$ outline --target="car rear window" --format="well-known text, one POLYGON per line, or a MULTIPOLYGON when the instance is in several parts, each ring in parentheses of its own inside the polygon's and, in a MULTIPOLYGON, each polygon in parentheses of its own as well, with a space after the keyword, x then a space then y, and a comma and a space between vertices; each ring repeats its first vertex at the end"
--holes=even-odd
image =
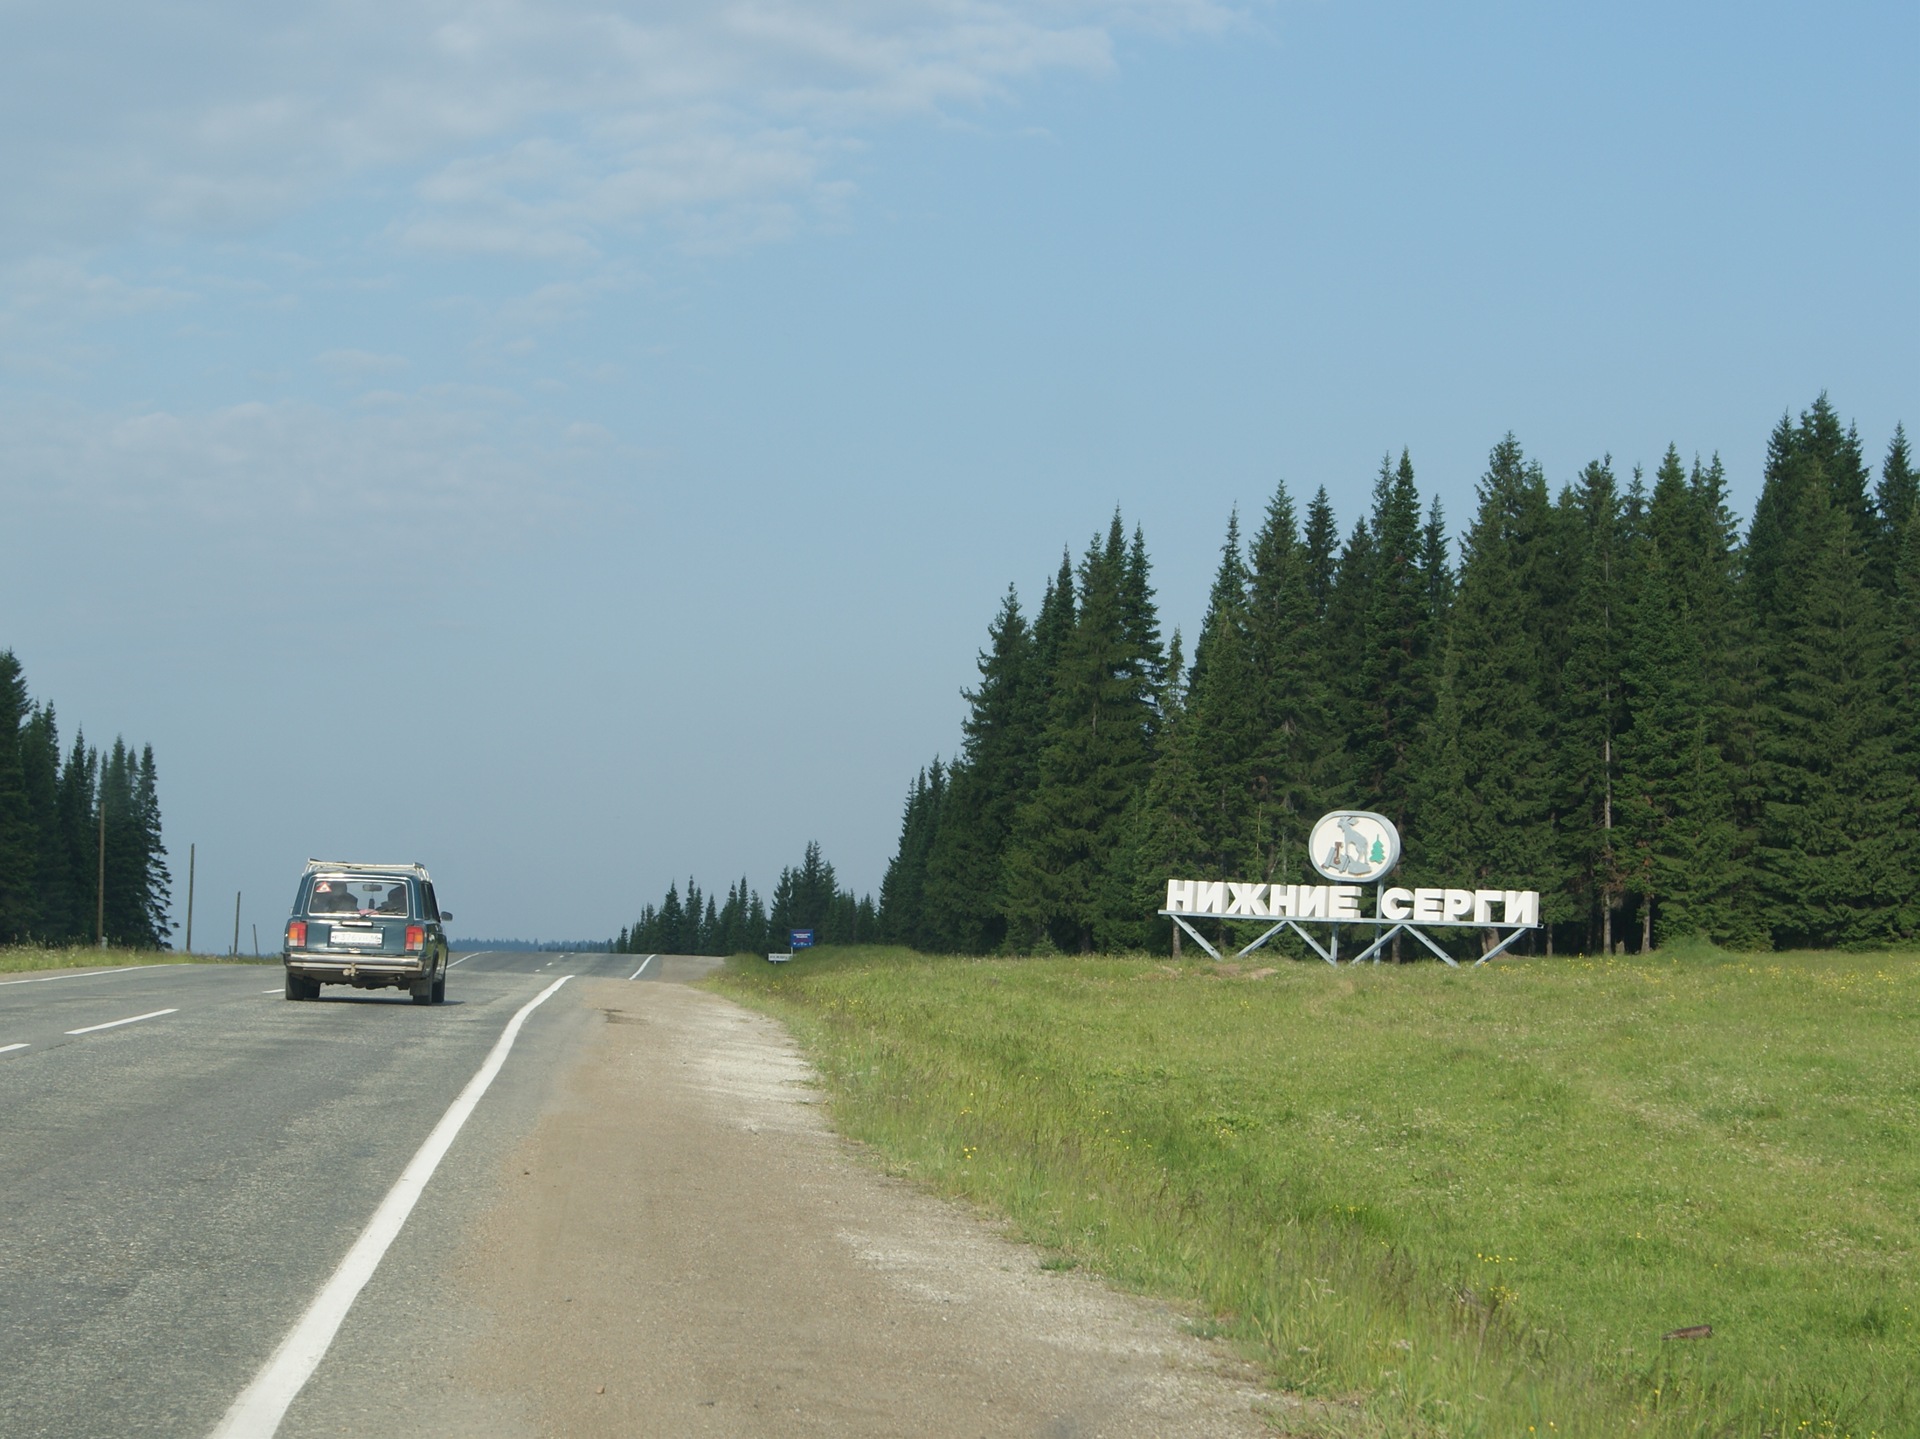
POLYGON ((378 877, 322 875, 313 880, 308 900, 308 914, 351 913, 366 915, 386 914, 403 916, 409 914, 409 885, 404 877, 382 878, 378 877))

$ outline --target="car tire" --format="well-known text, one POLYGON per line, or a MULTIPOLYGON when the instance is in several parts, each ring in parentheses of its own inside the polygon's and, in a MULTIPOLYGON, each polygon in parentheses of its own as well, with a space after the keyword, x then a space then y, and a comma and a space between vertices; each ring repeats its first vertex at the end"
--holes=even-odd
POLYGON ((301 1001, 317 999, 320 986, 318 981, 308 979, 288 971, 285 977, 285 998, 290 1001, 301 1001))
POLYGON ((433 982, 431 993, 431 1002, 436 1005, 444 1004, 446 996, 447 976, 443 970, 433 982))
POLYGON ((410 992, 410 996, 413 1003, 417 1005, 426 1005, 432 1002, 431 985, 413 988, 410 992))

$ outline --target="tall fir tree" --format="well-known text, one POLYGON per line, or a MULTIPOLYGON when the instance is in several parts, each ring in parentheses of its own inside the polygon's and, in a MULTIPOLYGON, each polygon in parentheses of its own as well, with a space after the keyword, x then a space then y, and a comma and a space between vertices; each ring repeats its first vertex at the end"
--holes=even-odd
POLYGON ((1366 623, 1373 586, 1374 560, 1373 540, 1365 517, 1357 520, 1340 552, 1320 632, 1322 670, 1332 721, 1341 743, 1329 758, 1331 780, 1339 805, 1353 806, 1364 792, 1367 713, 1362 653, 1367 637, 1366 623))
POLYGON ((1009 932, 1023 943, 1038 942, 1043 935, 1062 947, 1086 950, 1113 894, 1106 873, 1123 840, 1123 821, 1137 787, 1145 781, 1151 761, 1155 695, 1142 676, 1128 615, 1126 545, 1117 517, 1103 545, 1097 538, 1081 563, 1073 627, 1063 640, 1053 672, 1036 792, 1017 815, 1004 869, 1009 932))
POLYGON ((1903 545, 1912 518, 1920 509, 1920 471, 1916 471, 1903 425, 1897 424, 1882 466, 1881 477, 1875 491, 1876 541, 1873 557, 1877 583, 1889 594, 1896 593, 1903 545))
MULTIPOLYGON (((1603 951, 1611 950, 1614 924, 1626 893, 1625 871, 1616 830, 1620 737, 1627 724, 1621 674, 1626 655, 1624 517, 1610 457, 1587 464, 1570 499, 1578 518, 1575 553, 1579 579, 1570 617, 1567 661, 1559 687, 1556 732, 1560 869, 1565 878, 1567 907, 1554 916, 1578 919, 1583 944, 1599 937, 1603 951)), ((1659 483, 1684 488, 1686 478, 1676 451, 1669 449, 1659 483)))
POLYGON ((1532 888, 1554 863, 1552 750, 1549 717, 1541 697, 1545 686, 1542 605, 1537 589, 1550 522, 1544 477, 1510 434, 1495 447, 1478 490, 1478 511, 1465 539, 1449 649, 1435 724, 1423 745, 1421 826, 1409 843, 1416 863, 1432 873, 1468 876, 1477 887, 1532 888))
POLYGON ((977 657, 979 684, 965 694, 970 708, 963 724, 963 752, 952 768, 940 821, 929 858, 925 889, 925 943, 934 948, 981 954, 999 946, 1006 938, 1002 878, 1005 851, 1015 815, 1033 792, 1044 711, 1043 677, 1039 671, 1035 637, 1023 617, 1015 590, 1010 586, 989 633, 989 647, 977 657))
POLYGON ((28 809, 31 817, 38 865, 34 880, 37 892, 36 938, 53 943, 68 937, 71 883, 65 847, 61 840, 59 802, 60 755, 57 723, 51 703, 35 706, 22 732, 21 753, 28 809))
POLYGON ((1898 842, 1910 804, 1913 775, 1899 764, 1891 702, 1893 670, 1884 600, 1866 576, 1870 540, 1851 511, 1848 488, 1805 483, 1795 512, 1806 528, 1790 554, 1799 563, 1779 572, 1766 628, 1768 648, 1761 713, 1760 765, 1765 794, 1756 859, 1776 944, 1821 946, 1881 942, 1898 937, 1894 919, 1914 883, 1898 842))
POLYGON ((1626 619, 1627 640, 1622 687, 1632 723, 1620 740, 1618 859, 1621 882, 1640 898, 1643 948, 1686 934, 1727 943, 1742 931, 1735 886, 1736 842, 1731 791, 1705 703, 1703 648, 1677 572, 1686 561, 1686 548, 1663 536, 1665 514, 1691 504, 1691 497, 1665 465, 1652 497, 1653 533, 1643 542, 1626 619))
POLYGON ((1372 564, 1358 659, 1360 725, 1355 732, 1356 798, 1404 828, 1409 821, 1417 738, 1434 711, 1436 630, 1430 579, 1426 571, 1420 500, 1409 453, 1403 448, 1397 467, 1384 458, 1374 489, 1371 523, 1372 564))
POLYGON ((1231 515, 1188 687, 1185 718, 1188 727, 1186 760, 1202 798, 1200 873, 1206 877, 1224 879, 1256 872, 1261 864, 1260 799, 1264 787, 1260 761, 1266 737, 1260 689, 1249 632, 1250 576, 1242 553, 1237 512, 1231 515))
POLYGON ((1315 618, 1324 619, 1331 601, 1338 562, 1339 538, 1337 522, 1325 486, 1320 486, 1309 502, 1303 531, 1307 586, 1315 618))
POLYGON ((1323 610, 1313 595, 1318 557, 1297 529, 1293 500, 1282 482, 1272 496, 1252 549, 1247 625, 1263 738, 1256 760, 1252 803, 1257 807, 1256 828, 1260 853, 1256 873, 1260 880, 1286 882, 1303 876, 1307 833, 1315 818, 1334 803, 1345 746, 1333 703, 1323 630, 1323 610))
POLYGON ((946 791, 946 769, 938 756, 915 779, 904 806, 899 840, 894 858, 889 863, 881 886, 880 913, 884 936, 891 941, 910 946, 927 946, 929 937, 926 908, 929 863, 941 823, 946 791))
POLYGON ((31 708, 22 668, 11 650, 0 652, 0 944, 22 943, 41 927, 38 880, 39 866, 35 818, 29 803, 23 742, 31 708))

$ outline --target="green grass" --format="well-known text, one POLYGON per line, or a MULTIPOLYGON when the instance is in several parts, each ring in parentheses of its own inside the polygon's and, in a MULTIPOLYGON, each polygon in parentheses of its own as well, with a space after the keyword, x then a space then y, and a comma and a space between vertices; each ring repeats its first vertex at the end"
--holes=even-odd
POLYGON ((236 960, 226 956, 186 955, 177 952, 116 949, 101 950, 93 946, 64 948, 0 947, 0 973, 16 973, 69 968, 117 968, 127 966, 183 963, 264 963, 249 956, 236 960))
POLYGON ((1278 1386, 1317 1400, 1295 1431, 1374 1435, 1920 1435, 1920 955, 1731 955, 1705 949, 1640 958, 1529 959, 1458 972, 1431 965, 1340 970, 1279 960, 1277 972, 1236 974, 1149 958, 930 959, 898 951, 819 951, 779 968, 737 957, 717 982, 726 992, 787 1018, 827 1078, 837 1123, 901 1172, 1005 1214, 1055 1258, 1188 1305, 1198 1325, 1249 1346, 1278 1386), (1666 1330, 1711 1323, 1712 1338, 1663 1341, 1666 1330))

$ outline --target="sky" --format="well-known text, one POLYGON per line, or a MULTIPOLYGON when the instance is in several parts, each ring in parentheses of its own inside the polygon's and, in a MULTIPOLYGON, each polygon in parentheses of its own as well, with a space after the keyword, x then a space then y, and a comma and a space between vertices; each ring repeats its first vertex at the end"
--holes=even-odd
POLYGON ((1145 530, 1166 627, 1196 627, 1230 510, 1254 519, 1280 481, 1302 500, 1323 484, 1350 529, 1384 454, 1410 450, 1421 486, 1464 529, 1490 446, 1511 430, 1558 487, 1593 457, 1651 469, 1667 448, 1725 458, 1737 507, 1750 511, 1769 429, 1826 391, 1878 462, 1897 421, 1920 426, 1919 8, 1910 3, 1565 5, 1254 0, 795 0, 617 5, 601 0, 320 0, 299 8, 219 0, 0 0, 0 637, 70 736, 154 745, 179 918, 196 846, 196 949, 225 948, 239 891, 243 947, 272 948, 308 856, 425 862, 460 935, 604 938, 690 872, 713 891, 744 875, 762 894, 813 839, 856 892, 877 891, 913 772, 954 747, 975 657, 1008 584, 1032 604, 1065 545, 1079 552, 1116 509, 1145 530))

